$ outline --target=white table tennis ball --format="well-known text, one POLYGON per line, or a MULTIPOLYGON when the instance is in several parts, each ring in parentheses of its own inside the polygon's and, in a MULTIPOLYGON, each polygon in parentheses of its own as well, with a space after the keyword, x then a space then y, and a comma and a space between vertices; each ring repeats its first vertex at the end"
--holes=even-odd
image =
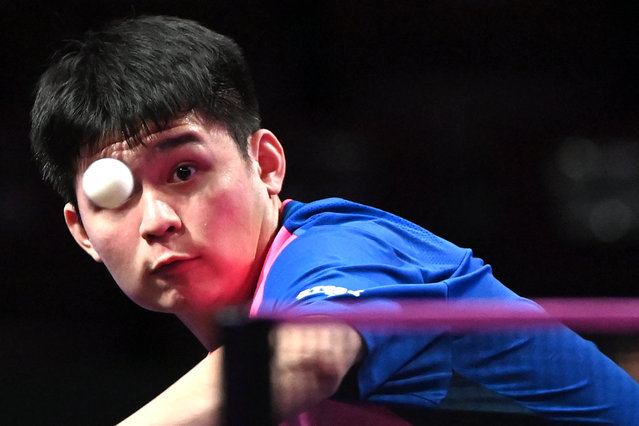
POLYGON ((119 207, 127 201, 131 194, 133 189, 134 183, 133 175, 127 165, 120 161, 112 158, 102 158, 92 163, 85 171, 82 180, 82 186, 85 193, 90 200, 99 207, 110 209, 119 207))

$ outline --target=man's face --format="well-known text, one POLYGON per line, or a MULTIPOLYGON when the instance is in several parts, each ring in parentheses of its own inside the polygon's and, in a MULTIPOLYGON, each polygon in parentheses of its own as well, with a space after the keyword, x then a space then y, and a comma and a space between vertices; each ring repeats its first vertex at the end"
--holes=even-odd
POLYGON ((268 168, 272 166, 273 141, 279 143, 269 131, 265 147, 263 133, 258 132, 250 138, 249 159, 244 158, 224 127, 216 124, 207 124, 192 114, 145 138, 145 144, 131 149, 125 142, 117 142, 82 163, 76 181, 76 189, 81 222, 72 206, 65 206, 65 216, 70 230, 80 245, 97 260, 104 263, 120 287, 133 301, 148 309, 176 313, 207 311, 248 300, 252 295, 265 253, 277 227, 281 180, 274 182, 268 168), (101 209, 89 200, 79 184, 83 172, 91 162, 104 157, 118 158, 130 167, 135 179, 135 189, 130 199, 117 209, 101 209))

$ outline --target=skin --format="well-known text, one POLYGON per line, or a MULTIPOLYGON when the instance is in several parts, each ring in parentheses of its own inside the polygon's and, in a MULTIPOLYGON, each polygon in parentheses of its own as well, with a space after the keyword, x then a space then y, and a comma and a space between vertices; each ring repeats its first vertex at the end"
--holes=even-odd
POLYGON ((285 171, 285 158, 281 144, 269 130, 260 130, 249 137, 249 158, 245 159, 224 127, 218 124, 207 123, 193 113, 148 136, 141 146, 131 149, 125 141, 116 141, 97 154, 81 160, 76 185, 79 214, 71 204, 65 205, 64 214, 68 228, 80 246, 98 262, 103 262, 123 292, 136 303, 147 309, 176 314, 210 351, 216 347, 215 337, 210 331, 216 311, 222 307, 245 302, 251 299, 266 252, 277 230, 281 203, 279 196, 285 171), (106 157, 116 158, 128 165, 136 179, 134 193, 124 205, 116 209, 102 209, 92 203, 86 196, 80 186, 81 173, 94 161, 106 157))
MULTIPOLYGON (((216 311, 227 306, 249 302, 253 295, 266 253, 279 227, 281 202, 279 197, 285 173, 285 157, 281 144, 269 130, 261 129, 249 137, 248 158, 244 157, 225 128, 218 124, 208 122, 191 113, 150 134, 139 147, 130 148, 125 141, 115 141, 97 154, 81 159, 76 178, 77 210, 71 203, 64 206, 64 216, 69 230, 77 242, 95 261, 104 263, 118 285, 129 298, 146 309, 175 314, 198 338, 211 353, 183 377, 121 424, 214 425, 220 422, 223 405, 222 366, 223 354, 214 329, 216 311), (106 157, 116 158, 128 165, 134 175, 135 189, 129 200, 117 209, 103 209, 90 202, 81 188, 81 175, 93 161, 106 157)), ((273 411, 278 422, 309 409, 334 394, 348 370, 363 356, 361 338, 352 327, 337 324, 317 326, 286 324, 274 329, 273 339, 276 343, 272 363, 273 411), (323 333, 332 333, 345 344, 338 348, 322 338, 312 345, 300 345, 300 336, 308 334, 302 328, 320 327, 323 333)))

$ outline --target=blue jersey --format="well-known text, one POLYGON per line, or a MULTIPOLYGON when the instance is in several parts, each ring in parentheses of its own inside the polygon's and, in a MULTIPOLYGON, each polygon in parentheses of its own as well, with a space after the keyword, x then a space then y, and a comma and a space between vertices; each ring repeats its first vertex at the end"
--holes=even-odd
MULTIPOLYGON (((600 424, 639 424, 639 387, 633 379, 598 350, 595 345, 562 326, 547 329, 513 329, 496 333, 450 333, 434 330, 418 333, 398 332, 381 332, 360 327, 367 351, 356 375, 361 401, 396 406, 410 406, 431 409, 441 408, 490 409, 491 404, 498 404, 499 409, 536 413, 547 419, 600 424)), ((251 310, 254 316, 275 314, 285 312, 337 314, 363 306, 384 309, 402 309, 398 301, 413 298, 441 300, 492 299, 526 305, 533 309, 540 309, 534 303, 518 296, 494 278, 490 266, 474 256, 471 250, 461 248, 404 219, 380 210, 339 199, 329 199, 306 204, 290 200, 284 204, 282 226, 267 256, 251 310)))

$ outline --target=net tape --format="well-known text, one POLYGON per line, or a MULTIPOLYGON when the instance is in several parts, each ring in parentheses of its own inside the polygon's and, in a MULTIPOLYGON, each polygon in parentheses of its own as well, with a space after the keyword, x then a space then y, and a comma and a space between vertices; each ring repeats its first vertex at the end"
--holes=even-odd
POLYGON ((265 317, 265 319, 277 322, 308 322, 312 323, 341 321, 356 326, 364 326, 382 329, 387 328, 407 328, 420 329, 432 327, 445 326, 450 330, 466 332, 512 328, 553 326, 559 322, 579 332, 587 332, 609 334, 639 332, 639 298, 545 298, 533 300, 536 306, 525 300, 509 301, 485 299, 451 300, 446 301, 404 300, 393 301, 391 306, 380 307, 375 305, 357 304, 357 310, 343 309, 323 316, 321 312, 309 312, 309 315, 289 314, 278 314, 265 317))

